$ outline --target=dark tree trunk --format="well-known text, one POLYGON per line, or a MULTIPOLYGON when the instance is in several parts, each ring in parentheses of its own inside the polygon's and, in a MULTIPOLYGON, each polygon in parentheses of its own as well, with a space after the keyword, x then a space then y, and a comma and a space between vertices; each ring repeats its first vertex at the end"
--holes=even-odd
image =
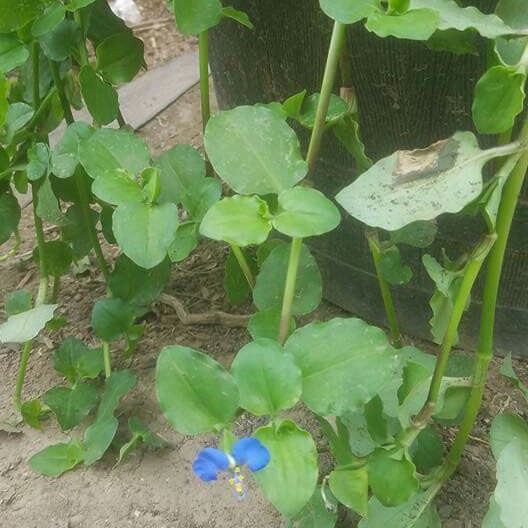
MULTIPOLYGON (((423 43, 392 39, 381 39, 367 32, 359 23, 350 28, 348 36, 352 76, 358 99, 362 133, 368 153, 374 160, 400 149, 424 147, 459 130, 472 130, 471 107, 474 86, 485 66, 485 43, 480 41, 481 55, 458 55, 430 51, 423 43)), ((306 88, 309 93, 319 91, 333 22, 320 11, 318 0, 234 0, 232 5, 247 12, 256 26, 253 32, 227 19, 211 33, 211 66, 219 103, 224 108, 260 102, 280 101, 306 88)), ((310 242, 323 270, 326 298, 369 320, 384 323, 384 313, 367 244, 363 235, 363 227, 345 214, 342 226, 330 235, 310 242)), ((527 209, 525 200, 520 206, 514 225, 505 267, 497 321, 498 333, 497 345, 500 350, 528 354, 528 256, 527 209)), ((397 306, 403 329, 412 334, 428 338, 429 301, 433 287, 421 264, 421 252, 404 248, 404 258, 414 268, 415 276, 409 286, 394 288, 397 306)), ((355 178, 354 161, 334 139, 332 134, 328 134, 315 170, 309 177, 331 197, 355 178)), ((483 226, 478 219, 440 218, 440 234, 434 247, 427 249, 439 258, 443 247, 454 257, 469 248, 483 230, 483 226)), ((462 331, 462 344, 474 347, 479 321, 479 305, 482 283, 479 283, 462 331)), ((495 0, 484 0, 473 4, 489 12, 495 0)), ((299 130, 301 141, 306 146, 307 132, 299 130)), ((481 138, 482 144, 489 143, 489 138, 481 138)))

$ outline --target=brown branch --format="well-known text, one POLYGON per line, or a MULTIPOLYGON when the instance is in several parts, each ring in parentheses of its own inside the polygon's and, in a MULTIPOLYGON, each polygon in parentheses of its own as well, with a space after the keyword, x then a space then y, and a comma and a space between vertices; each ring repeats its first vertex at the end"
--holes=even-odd
POLYGON ((232 328, 246 328, 248 324, 250 316, 246 315, 231 314, 220 311, 214 311, 196 314, 192 314, 188 313, 182 302, 174 296, 164 293, 158 298, 161 303, 173 308, 177 316, 184 325, 220 325, 232 328))

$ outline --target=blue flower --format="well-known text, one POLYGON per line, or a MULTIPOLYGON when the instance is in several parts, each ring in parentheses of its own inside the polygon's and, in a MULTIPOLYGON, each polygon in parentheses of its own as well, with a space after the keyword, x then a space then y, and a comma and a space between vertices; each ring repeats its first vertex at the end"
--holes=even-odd
POLYGON ((243 483, 244 476, 240 467, 246 465, 251 471, 255 472, 264 468, 269 464, 270 458, 270 454, 268 450, 259 440, 249 437, 245 437, 235 443, 230 454, 215 448, 205 448, 199 452, 194 462, 192 467, 195 474, 204 481, 208 482, 217 480, 218 474, 222 472, 226 472, 230 475, 229 482, 233 488, 238 498, 243 499, 245 495, 245 491, 243 483))

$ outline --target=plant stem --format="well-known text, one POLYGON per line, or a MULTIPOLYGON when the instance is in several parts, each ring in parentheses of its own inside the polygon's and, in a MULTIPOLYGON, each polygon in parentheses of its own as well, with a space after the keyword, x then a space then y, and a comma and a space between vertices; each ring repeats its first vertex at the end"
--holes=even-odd
POLYGON ((20 233, 18 229, 16 229, 14 234, 15 238, 15 243, 13 247, 3 255, 0 255, 0 262, 3 262, 7 260, 16 254, 19 250, 21 244, 21 240, 20 233))
POLYGON ((40 50, 38 41, 33 41, 31 50, 32 62, 32 76, 33 82, 32 87, 33 103, 33 107, 36 112, 40 105, 40 73, 39 54, 40 50))
POLYGON ((40 280, 37 298, 35 303, 37 306, 45 303, 47 297, 48 285, 48 275, 45 244, 45 239, 42 221, 37 213, 38 205, 38 182, 31 182, 32 194, 32 201, 34 222, 38 248, 39 252, 39 264, 40 280))
POLYGON ((311 137, 306 160, 308 164, 309 170, 313 169, 319 153, 325 129, 327 115, 331 96, 335 86, 339 62, 346 36, 346 26, 336 21, 333 30, 323 79, 321 89, 320 97, 315 119, 314 126, 311 137))
POLYGON ((61 279, 60 275, 55 275, 53 279, 53 286, 52 290, 51 299, 52 304, 55 304, 57 301, 59 296, 61 283, 61 279))
MULTIPOLYGON (((104 257, 95 227, 92 222, 91 214, 91 210, 89 206, 89 195, 85 185, 82 172, 78 168, 74 175, 79 198, 80 205, 86 229, 92 243, 95 252, 99 267, 106 281, 108 281, 109 273, 109 267, 104 257)), ((55 85, 57 89, 65 118, 68 125, 72 124, 75 121, 71 109, 60 74, 58 62, 50 61, 50 65, 55 85)))
POLYGON ((391 332, 393 346, 397 348, 402 348, 402 339, 397 319, 396 312, 389 284, 388 283, 383 276, 381 272, 381 256, 382 254, 378 234, 376 230, 367 230, 366 235, 370 250, 372 255, 378 281, 387 317, 391 332))
POLYGON ((105 376, 106 378, 110 377, 112 372, 111 365, 110 346, 108 342, 104 341, 103 340, 102 346, 103 346, 104 368, 105 372, 105 376))
POLYGON ((74 13, 74 19, 77 23, 81 30, 81 40, 79 46, 79 53, 80 65, 81 67, 89 63, 89 58, 88 51, 86 45, 86 34, 84 22, 80 10, 76 10, 74 13))
POLYGON ((255 285, 255 279, 252 271, 243 252, 239 246, 233 244, 231 247, 232 251, 235 256, 240 267, 251 289, 254 289, 255 285))
POLYGON ((125 119, 120 108, 118 110, 117 116, 117 120, 120 127, 121 128, 127 127, 126 126, 127 124, 125 119))
POLYGON ((208 63, 209 57, 209 43, 208 32, 207 30, 200 33, 199 38, 199 59, 200 81, 201 106, 202 118, 202 125, 204 133, 210 117, 210 104, 209 81, 209 67, 208 63))
POLYGON ((13 398, 13 402, 16 409, 19 411, 21 410, 22 400, 22 390, 24 385, 25 377, 26 372, 31 350, 32 344, 32 340, 25 342, 22 352, 19 365, 15 390, 13 398))
MULTIPOLYGON (((498 213, 496 230, 497 240, 490 254, 484 290, 481 317, 480 336, 473 376, 473 385, 466 408, 465 416, 446 460, 449 475, 454 472, 459 462, 477 418, 481 406, 489 365, 493 355, 495 315, 502 271, 508 241, 518 200, 528 168, 528 150, 520 159, 504 187, 501 202, 498 213)), ((522 141, 528 140, 528 119, 524 124, 520 136, 522 141)))
POLYGON ((281 316, 278 342, 282 344, 285 342, 289 332, 292 312, 292 308, 295 292, 296 281, 301 251, 302 249, 302 238, 293 238, 291 244, 290 254, 285 286, 281 316))

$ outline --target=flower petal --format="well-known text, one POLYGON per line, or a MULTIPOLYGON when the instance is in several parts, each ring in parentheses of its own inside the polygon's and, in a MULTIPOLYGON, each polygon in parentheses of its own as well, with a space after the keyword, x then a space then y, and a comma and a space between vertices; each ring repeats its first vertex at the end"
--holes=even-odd
POLYGON ((253 472, 258 471, 267 466, 270 460, 270 454, 267 448, 258 440, 254 438, 246 437, 239 440, 234 446, 232 450, 232 455, 238 465, 242 465, 246 464, 253 472))
POLYGON ((219 472, 224 471, 229 467, 229 459, 225 452, 212 448, 205 448, 199 452, 192 466, 193 471, 198 477, 207 482, 216 480, 219 472))

